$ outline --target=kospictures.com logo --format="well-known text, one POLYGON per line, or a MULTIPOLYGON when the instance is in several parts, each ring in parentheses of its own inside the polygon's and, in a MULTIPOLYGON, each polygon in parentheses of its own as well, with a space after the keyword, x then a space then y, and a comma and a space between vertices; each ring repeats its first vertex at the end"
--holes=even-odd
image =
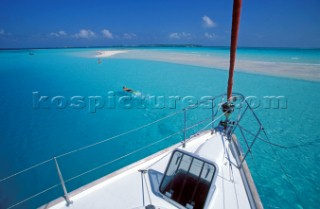
MULTIPOLYGON (((217 100, 212 96, 203 96, 199 97, 193 96, 160 96, 127 95, 118 95, 113 91, 109 91, 106 95, 102 96, 97 95, 93 96, 78 96, 80 95, 72 96, 52 96, 42 95, 37 91, 32 93, 33 109, 64 109, 68 108, 73 109, 84 109, 91 113, 95 113, 97 110, 105 108, 110 109, 115 109, 119 108, 124 109, 144 109, 148 108, 153 109, 162 109, 169 108, 167 109, 188 108, 194 108, 211 109, 221 104, 222 101, 217 100)), ((253 109, 261 108, 268 109, 287 109, 287 98, 284 96, 264 96, 260 97, 254 96, 248 96, 244 98, 253 109)), ((240 108, 243 101, 243 99, 235 99, 235 108, 240 108)))

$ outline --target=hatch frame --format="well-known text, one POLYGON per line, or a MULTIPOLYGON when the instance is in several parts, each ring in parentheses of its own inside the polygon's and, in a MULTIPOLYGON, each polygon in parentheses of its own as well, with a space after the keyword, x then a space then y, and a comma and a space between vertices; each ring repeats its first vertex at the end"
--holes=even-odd
MULTIPOLYGON (((196 176, 194 175, 189 173, 192 164, 194 159, 201 161, 203 165, 208 164, 214 168, 214 171, 208 185, 208 191, 206 195, 205 199, 203 203, 203 208, 207 208, 207 207, 210 202, 208 197, 212 197, 214 193, 216 188, 215 183, 219 172, 219 168, 217 164, 216 163, 211 161, 196 154, 192 153, 179 149, 175 149, 172 153, 167 165, 162 179, 160 184, 159 185, 159 192, 164 199, 179 208, 189 209, 193 209, 193 206, 190 204, 183 205, 170 197, 167 193, 168 192, 162 191, 162 186, 166 179, 168 171, 173 162, 172 161, 176 153, 178 152, 182 154, 180 161, 182 161, 183 156, 186 155, 192 158, 192 160, 189 164, 189 169, 186 174, 186 176, 190 174, 191 177, 191 175, 196 176)), ((201 174, 202 170, 198 176, 197 183, 201 182, 199 181, 201 180, 203 181, 206 180, 201 178, 202 172, 201 174)), ((173 175, 174 176, 178 173, 179 165, 173 175)), ((172 181, 173 179, 170 182, 172 181)))

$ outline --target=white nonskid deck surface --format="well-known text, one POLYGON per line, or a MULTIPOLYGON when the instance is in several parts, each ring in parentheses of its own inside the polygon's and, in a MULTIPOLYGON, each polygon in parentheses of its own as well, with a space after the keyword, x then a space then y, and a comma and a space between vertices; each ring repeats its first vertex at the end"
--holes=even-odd
MULTIPOLYGON (((73 204, 67 207, 65 202, 60 202, 48 208, 54 209, 69 208, 76 209, 86 209, 90 208, 97 209, 124 209, 143 208, 143 193, 140 169, 147 169, 148 173, 145 174, 144 189, 144 195, 145 205, 151 204, 155 205, 157 209, 172 209, 177 207, 163 199, 158 190, 164 172, 171 155, 172 149, 170 149, 152 159, 142 160, 119 174, 107 177, 102 181, 93 185, 87 185, 85 190, 71 197, 73 204)), ((236 162, 230 151, 228 141, 224 141, 224 137, 219 134, 212 135, 208 132, 205 134, 195 137, 187 143, 185 148, 179 147, 181 149, 190 152, 194 152, 203 157, 209 158, 211 160, 215 159, 214 162, 219 166, 219 173, 215 183, 216 189, 210 202, 209 209, 247 209, 251 208, 249 203, 239 170, 234 166, 231 167, 227 158, 227 151, 231 160, 236 164, 236 162)))

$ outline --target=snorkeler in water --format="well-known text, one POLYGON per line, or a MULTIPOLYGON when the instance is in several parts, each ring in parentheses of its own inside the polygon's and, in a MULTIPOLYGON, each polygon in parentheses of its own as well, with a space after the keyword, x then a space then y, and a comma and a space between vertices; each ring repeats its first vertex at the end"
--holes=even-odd
POLYGON ((132 89, 128 88, 125 86, 123 86, 123 90, 127 92, 132 93, 134 92, 132 89))

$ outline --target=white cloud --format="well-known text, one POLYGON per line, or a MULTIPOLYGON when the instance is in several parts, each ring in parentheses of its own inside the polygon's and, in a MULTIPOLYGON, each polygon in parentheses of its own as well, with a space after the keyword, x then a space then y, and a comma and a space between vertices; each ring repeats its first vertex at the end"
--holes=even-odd
POLYGON ((202 19, 202 21, 203 27, 212 28, 210 27, 215 27, 216 26, 215 22, 211 19, 209 19, 211 18, 207 16, 203 16, 202 19))
POLYGON ((93 31, 84 29, 83 29, 79 31, 79 33, 74 34, 74 37, 79 38, 92 38, 96 36, 96 35, 93 31))
POLYGON ((179 37, 178 33, 171 33, 170 35, 169 33, 169 38, 172 39, 180 39, 180 35, 179 37))
POLYGON ((207 31, 204 35, 206 38, 211 39, 215 38, 216 35, 213 33, 207 33, 207 31))
POLYGON ((183 32, 181 33, 173 33, 169 34, 168 38, 169 37, 171 39, 179 39, 190 38, 191 36, 191 34, 189 33, 183 32))
POLYGON ((62 36, 64 36, 68 34, 64 31, 59 31, 58 34, 62 36))
POLYGON ((109 39, 113 39, 113 35, 109 30, 105 29, 104 28, 101 32, 105 38, 109 39))
POLYGON ((133 33, 124 33, 123 36, 124 39, 132 39, 137 37, 137 35, 133 33))
POLYGON ((5 32, 2 28, 0 31, 0 35, 5 35, 5 32))
POLYGON ((50 32, 50 36, 60 37, 59 36, 59 34, 57 33, 52 32, 51 34, 50 32))
POLYGON ((62 31, 54 32, 50 33, 50 36, 61 37, 61 36, 65 36, 68 34, 66 32, 61 30, 62 31))

